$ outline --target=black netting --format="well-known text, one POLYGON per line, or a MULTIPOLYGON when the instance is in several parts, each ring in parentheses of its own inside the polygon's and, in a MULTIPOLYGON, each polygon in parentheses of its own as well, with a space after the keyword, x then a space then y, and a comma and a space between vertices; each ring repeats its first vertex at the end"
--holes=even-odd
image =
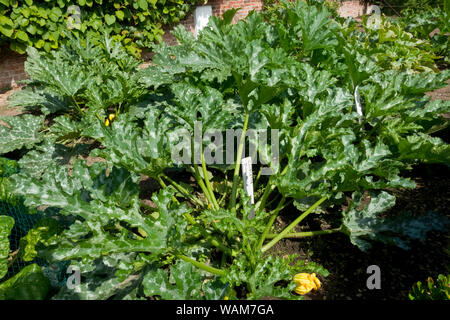
MULTIPOLYGON (((38 221, 44 217, 44 213, 33 208, 31 209, 25 206, 22 199, 9 193, 5 183, 7 178, 13 174, 17 173, 19 169, 17 162, 15 161, 0 157, 0 215, 6 215, 14 218, 14 226, 9 237, 10 241, 10 249, 12 253, 16 252, 19 248, 20 244, 20 239, 25 236, 34 225, 38 221)), ((65 271, 69 262, 65 262, 49 265, 45 260, 37 258, 35 260, 27 262, 17 257, 9 267, 6 276, 0 280, 1 281, 7 280, 15 275, 24 267, 30 264, 35 263, 43 267, 43 271, 49 278, 53 286, 56 287, 63 285, 66 280, 66 276, 65 271)))

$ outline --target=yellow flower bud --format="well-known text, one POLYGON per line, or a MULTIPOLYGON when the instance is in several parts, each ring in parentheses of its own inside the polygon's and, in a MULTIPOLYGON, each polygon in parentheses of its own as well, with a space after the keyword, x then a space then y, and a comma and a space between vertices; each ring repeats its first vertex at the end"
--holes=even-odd
POLYGON ((110 125, 116 118, 116 114, 109 114, 105 121, 105 126, 108 126, 106 127, 110 126, 110 125))
POLYGON ((315 273, 310 274, 306 273, 299 273, 294 276, 293 280, 297 285, 297 289, 296 287, 295 292, 302 295, 307 293, 314 289, 315 290, 316 290, 321 287, 321 284, 315 273))

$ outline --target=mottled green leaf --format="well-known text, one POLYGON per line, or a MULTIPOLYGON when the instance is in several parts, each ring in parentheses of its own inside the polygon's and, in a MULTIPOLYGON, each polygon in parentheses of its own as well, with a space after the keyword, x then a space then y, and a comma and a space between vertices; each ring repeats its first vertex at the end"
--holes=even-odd
MULTIPOLYGON (((7 260, 9 256, 10 251, 9 236, 14 224, 14 220, 12 217, 0 215, 0 279, 6 275, 8 269, 7 264, 7 260)), ((1 184, 1 179, 0 182, 1 184)))
POLYGON ((175 265, 170 267, 169 274, 165 271, 161 269, 152 270, 147 273, 144 278, 143 281, 144 292, 146 296, 159 296, 165 300, 195 300, 202 299, 202 293, 201 289, 202 285, 202 277, 199 271, 190 263, 182 261, 178 261, 175 265))
POLYGON ((44 300, 46 297, 50 289, 50 285, 49 281, 42 272, 41 267, 36 264, 32 264, 25 267, 17 274, 13 277, 0 284, 0 300, 44 300))
POLYGON ((31 110, 40 108, 44 115, 60 111, 64 111, 69 109, 69 105, 66 99, 62 98, 58 96, 53 93, 47 92, 43 88, 26 87, 21 90, 16 92, 9 98, 8 103, 9 106, 14 107, 14 106, 23 107, 26 109, 31 109, 31 110))
POLYGON ((43 138, 42 134, 39 132, 43 125, 45 117, 26 114, 22 116, 15 116, 1 117, 0 120, 6 124, 7 126, 0 124, 0 154, 7 153, 24 147, 29 148, 33 147, 35 144, 40 142, 43 138))
POLYGON ((223 278, 234 285, 240 285, 247 282, 250 292, 247 296, 248 300, 258 300, 269 297, 275 297, 283 299, 296 300, 302 299, 302 297, 292 294, 297 285, 292 281, 293 274, 289 266, 289 260, 278 257, 269 256, 264 259, 259 260, 253 272, 248 266, 248 262, 244 256, 235 259, 232 265, 223 278))
POLYGON ((353 203, 348 211, 344 212, 343 225, 345 231, 350 237, 352 243, 364 251, 370 248, 372 244, 367 240, 376 240, 396 245, 404 249, 409 249, 409 239, 424 240, 428 231, 433 230, 444 231, 450 222, 448 218, 431 213, 421 216, 414 216, 403 213, 393 217, 383 218, 379 216, 395 205, 395 197, 384 190, 380 192, 370 192, 370 202, 361 209, 358 209, 362 199, 360 195, 354 195, 353 203))

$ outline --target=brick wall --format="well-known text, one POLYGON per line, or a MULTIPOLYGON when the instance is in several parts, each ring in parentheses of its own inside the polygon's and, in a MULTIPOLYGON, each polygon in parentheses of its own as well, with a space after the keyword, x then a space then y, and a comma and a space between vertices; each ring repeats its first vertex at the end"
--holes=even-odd
MULTIPOLYGON (((17 81, 25 79, 27 76, 24 70, 24 62, 26 59, 26 55, 21 55, 11 52, 8 49, 0 48, 0 92, 6 87, 15 87, 17 81)), ((251 10, 261 10, 263 6, 263 0, 212 0, 207 2, 207 4, 212 6, 212 12, 214 16, 220 16, 228 9, 240 7, 242 9, 237 12, 233 22, 246 17, 251 10)), ((362 15, 363 11, 363 6, 361 5, 359 0, 354 0, 350 1, 343 1, 339 11, 340 15, 345 17, 350 16, 356 17, 362 15)), ((187 30, 194 33, 195 29, 194 18, 194 14, 191 14, 181 22, 185 26, 187 30)), ((163 39, 166 42, 172 45, 176 43, 176 39, 170 34, 169 29, 166 29, 163 39)), ((145 53, 143 58, 149 58, 152 54, 145 53)))
POLYGON ((0 91, 6 87, 15 87, 17 81, 25 79, 27 76, 24 70, 24 63, 27 57, 11 51, 7 48, 2 47, 0 50, 0 91))
POLYGON ((360 0, 352 0, 350 1, 343 1, 338 11, 339 15, 343 17, 359 17, 363 15, 365 10, 364 5, 360 4, 360 0))

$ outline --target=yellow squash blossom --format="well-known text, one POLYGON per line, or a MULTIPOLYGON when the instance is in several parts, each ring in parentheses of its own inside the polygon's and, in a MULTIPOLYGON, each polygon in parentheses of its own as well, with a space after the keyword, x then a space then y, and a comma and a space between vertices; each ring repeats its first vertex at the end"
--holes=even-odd
POLYGON ((109 115, 105 121, 105 125, 108 126, 116 119, 116 115, 114 114, 109 114, 109 115))
POLYGON ((314 289, 315 290, 316 290, 321 287, 321 284, 315 273, 310 274, 306 273, 299 273, 294 276, 293 280, 297 285, 297 289, 296 287, 295 292, 301 295, 303 295, 309 292, 314 289))

